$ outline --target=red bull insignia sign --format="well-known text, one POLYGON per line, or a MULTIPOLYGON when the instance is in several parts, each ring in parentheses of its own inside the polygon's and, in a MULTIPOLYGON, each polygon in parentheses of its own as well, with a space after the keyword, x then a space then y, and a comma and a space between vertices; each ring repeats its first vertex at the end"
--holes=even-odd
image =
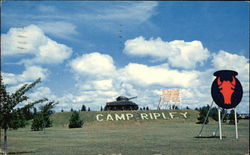
POLYGON ((227 109, 233 108, 237 106, 240 102, 242 98, 243 92, 243 90, 240 81, 234 76, 238 75, 238 73, 234 71, 230 70, 221 70, 214 73, 214 76, 216 76, 216 78, 213 82, 212 84, 211 91, 212 97, 215 103, 220 107, 227 109))

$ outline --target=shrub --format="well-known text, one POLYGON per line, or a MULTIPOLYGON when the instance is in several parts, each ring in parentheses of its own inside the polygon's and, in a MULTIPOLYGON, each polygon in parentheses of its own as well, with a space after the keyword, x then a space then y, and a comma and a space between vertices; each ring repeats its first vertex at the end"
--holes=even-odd
POLYGON ((12 120, 10 122, 9 127, 16 130, 16 129, 20 128, 24 128, 27 123, 27 120, 25 119, 25 115, 23 114, 21 110, 17 109, 19 110, 13 110, 15 111, 12 116, 12 120))
POLYGON ((58 102, 56 102, 52 101, 42 106, 39 107, 40 111, 35 114, 34 117, 31 128, 33 131, 37 131, 42 130, 45 128, 52 127, 52 122, 50 118, 51 114, 53 114, 53 111, 52 110, 58 102))
MULTIPOLYGON (((231 110, 229 116, 228 115, 229 123, 229 124, 234 125, 235 125, 235 118, 234 110, 231 110)), ((239 116, 237 112, 236 114, 237 116, 236 117, 239 118, 237 117, 239 116)), ((239 120, 238 118, 237 121, 238 124, 239 120)))
POLYGON ((83 120, 80 119, 80 117, 79 113, 75 111, 76 112, 72 112, 74 113, 72 114, 70 119, 69 122, 69 128, 81 128, 83 124, 83 120))
POLYGON ((39 113, 40 114, 35 115, 31 126, 31 130, 35 131, 39 131, 44 129, 43 128, 45 127, 44 117, 43 119, 43 114, 39 113))
MULTIPOLYGON (((209 105, 203 107, 199 110, 200 114, 199 112, 199 116, 198 119, 197 117, 198 121, 197 123, 201 124, 204 123, 207 113, 209 109, 209 105)), ((205 123, 206 124, 210 123, 209 122, 209 120, 208 117, 205 123)))
MULTIPOLYGON (((215 107, 213 107, 210 112, 209 116, 216 121, 218 121, 218 109, 215 107)), ((221 115, 221 117, 222 117, 222 116, 221 115)))
POLYGON ((81 111, 86 111, 86 106, 84 105, 82 105, 81 111))

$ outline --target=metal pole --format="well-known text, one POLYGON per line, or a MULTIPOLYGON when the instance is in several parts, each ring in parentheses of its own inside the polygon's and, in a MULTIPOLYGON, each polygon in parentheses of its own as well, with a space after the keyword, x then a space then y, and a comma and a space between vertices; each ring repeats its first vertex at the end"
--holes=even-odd
POLYGON ((158 105, 158 108, 156 109, 161 110, 160 108, 161 100, 161 95, 160 97, 158 105))
POLYGON ((237 117, 236 108, 234 108, 235 118, 235 129, 236 135, 236 139, 238 139, 238 132, 237 121, 237 117))
MULTIPOLYGON (((218 125, 215 131, 214 133, 213 131, 213 136, 216 136, 219 128, 219 125, 218 125)), ((226 110, 222 117, 222 123, 224 119, 227 113, 227 112, 226 110)))
POLYGON ((218 115, 219 129, 219 133, 220 141, 222 139, 222 135, 221 126, 221 121, 220 112, 220 108, 218 106, 218 115))
POLYGON ((206 120, 207 121, 211 108, 212 110, 213 100, 210 106, 204 121, 201 129, 198 135, 200 138, 201 136, 201 134, 203 130, 206 120))

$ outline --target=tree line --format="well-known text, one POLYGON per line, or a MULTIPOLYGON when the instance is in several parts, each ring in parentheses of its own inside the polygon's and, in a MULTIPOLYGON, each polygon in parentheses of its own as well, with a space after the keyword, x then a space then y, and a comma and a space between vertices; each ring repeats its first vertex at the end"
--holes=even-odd
MULTIPOLYGON (((206 116, 210 108, 210 106, 208 105, 206 106, 204 106, 199 108, 195 108, 195 110, 199 111, 199 116, 197 118, 198 122, 196 123, 200 124, 204 123, 204 121, 206 125, 207 124, 209 123, 209 118, 214 119, 212 120, 218 121, 218 108, 216 107, 211 107, 210 114, 209 112, 208 119, 207 118, 206 123, 205 120, 206 116)), ((235 124, 234 111, 233 109, 228 113, 226 109, 222 109, 221 112, 221 119, 223 123, 234 124, 235 124)), ((239 114, 237 112, 237 118, 239 118, 239 114)), ((240 120, 238 119, 237 119, 238 121, 240 120)))

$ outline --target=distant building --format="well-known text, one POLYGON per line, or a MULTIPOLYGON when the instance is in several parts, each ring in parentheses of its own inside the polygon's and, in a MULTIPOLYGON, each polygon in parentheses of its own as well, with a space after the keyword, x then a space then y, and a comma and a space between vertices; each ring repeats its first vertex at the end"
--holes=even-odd
POLYGON ((242 113, 244 114, 239 114, 239 118, 242 119, 249 119, 250 117, 249 113, 242 113))

